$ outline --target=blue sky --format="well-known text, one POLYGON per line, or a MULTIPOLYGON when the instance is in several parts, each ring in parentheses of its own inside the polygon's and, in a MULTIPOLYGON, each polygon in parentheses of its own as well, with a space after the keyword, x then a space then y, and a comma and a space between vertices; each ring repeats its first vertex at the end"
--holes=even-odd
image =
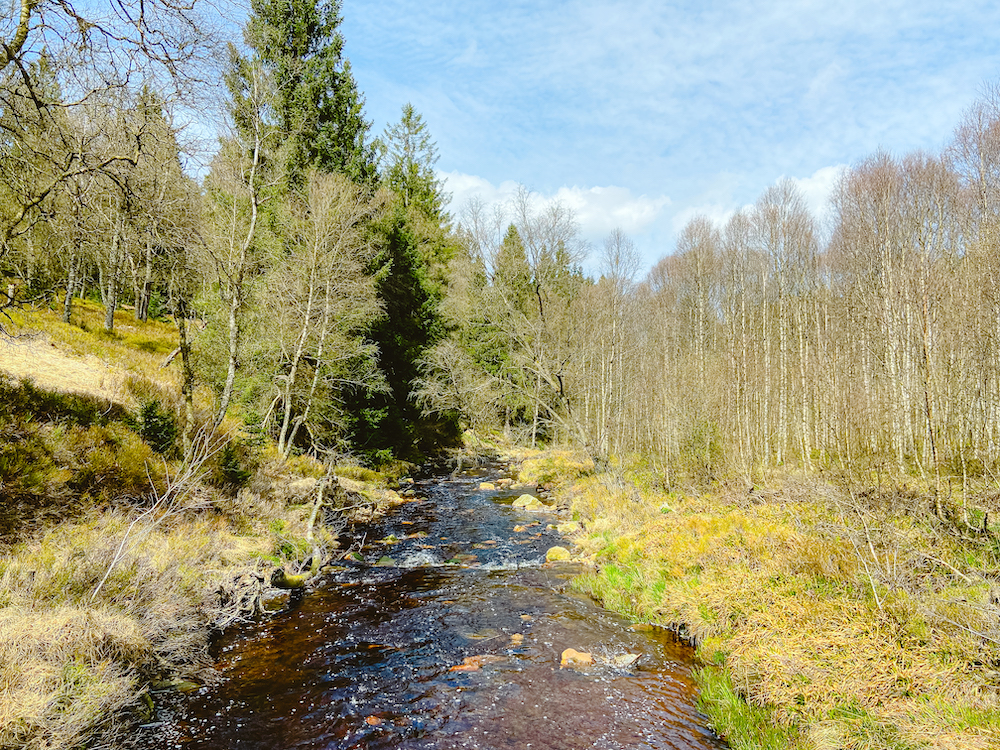
POLYGON ((619 225, 633 239, 648 265, 672 251, 676 232, 696 211, 720 218, 755 199, 781 176, 797 179, 818 212, 839 170, 883 148, 899 155, 915 149, 941 150, 963 114, 990 82, 1000 81, 1000 4, 965 0, 959 3, 908 2, 672 2, 573 0, 499 3, 480 0, 410 2, 343 0, 345 46, 376 133, 399 118, 402 104, 410 100, 427 122, 440 152, 439 169, 453 195, 455 213, 471 195, 500 201, 521 182, 544 199, 559 198, 576 211, 583 235, 597 248, 611 229, 619 225))

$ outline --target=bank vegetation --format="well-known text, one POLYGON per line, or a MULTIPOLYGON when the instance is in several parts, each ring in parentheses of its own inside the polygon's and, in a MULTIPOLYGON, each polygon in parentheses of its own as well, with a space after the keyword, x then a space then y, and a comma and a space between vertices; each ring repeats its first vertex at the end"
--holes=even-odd
POLYGON ((783 180, 721 222, 697 215, 680 232, 675 248, 643 277, 633 242, 616 229, 599 250, 599 274, 583 272, 589 251, 571 211, 522 189, 504 205, 471 204, 453 218, 434 168, 437 150, 420 115, 407 103, 399 121, 374 138, 343 45, 340 2, 255 0, 241 38, 227 38, 201 3, 115 1, 103 15, 62 2, 24 1, 0 25, 0 324, 5 344, 55 345, 70 383, 40 385, 53 368, 0 382, 0 528, 5 546, 0 568, 1 744, 70 747, 136 710, 150 681, 201 675, 207 632, 255 610, 276 566, 294 579, 333 546, 339 506, 371 506, 392 496, 368 487, 368 501, 323 500, 340 465, 359 476, 456 445, 463 428, 532 446, 570 445, 582 460, 538 467, 550 482, 571 474, 564 491, 588 530, 577 542, 599 569, 580 584, 619 610, 681 630, 700 645, 706 707, 734 747, 985 747, 997 742, 998 546, 1000 503, 1000 91, 994 87, 970 107, 941 152, 866 156, 841 174, 823 223, 810 213, 793 180, 783 180), (182 124, 220 103, 212 148, 203 148, 182 124))

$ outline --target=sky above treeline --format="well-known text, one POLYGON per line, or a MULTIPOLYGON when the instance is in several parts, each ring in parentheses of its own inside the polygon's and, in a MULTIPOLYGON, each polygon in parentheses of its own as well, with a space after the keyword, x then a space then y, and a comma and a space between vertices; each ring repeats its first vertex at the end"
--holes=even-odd
POLYGON ((619 226, 634 240, 647 268, 674 249, 676 234, 695 213, 723 219, 783 176, 796 179, 821 218, 829 191, 842 170, 881 149, 900 155, 918 149, 937 152, 948 143, 963 113, 991 83, 1000 82, 1000 3, 966 0, 959 3, 919 0, 869 2, 863 0, 762 2, 704 0, 686 1, 541 0, 498 3, 494 0, 424 0, 420 2, 343 0, 345 48, 376 133, 399 118, 403 103, 410 101, 423 116, 439 149, 438 169, 452 195, 455 216, 473 195, 490 202, 503 200, 521 183, 544 199, 558 198, 575 211, 583 234, 597 252, 608 232, 619 226))

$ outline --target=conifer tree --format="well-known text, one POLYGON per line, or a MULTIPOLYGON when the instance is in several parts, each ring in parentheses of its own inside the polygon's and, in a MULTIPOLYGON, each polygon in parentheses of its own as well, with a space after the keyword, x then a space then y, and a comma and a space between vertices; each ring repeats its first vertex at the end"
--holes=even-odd
POLYGON ((405 207, 415 206, 429 217, 443 218, 446 199, 442 184, 434 175, 434 166, 438 160, 437 148, 430 135, 427 124, 411 103, 403 105, 401 121, 385 130, 386 169, 385 179, 389 187, 399 195, 405 207))
POLYGON ((456 425, 451 416, 424 416, 411 395, 419 370, 418 363, 447 333, 438 308, 446 284, 447 264, 455 248, 444 209, 444 192, 433 171, 438 153, 425 122, 411 104, 406 104, 400 121, 385 131, 381 180, 395 195, 395 207, 375 229, 383 241, 382 272, 377 291, 384 302, 386 314, 369 329, 369 337, 378 345, 380 362, 389 390, 355 394, 351 407, 356 416, 353 438, 356 446, 371 455, 389 448, 397 457, 418 458, 420 451, 430 449, 453 435, 456 425))
POLYGON ((356 182, 365 182, 375 177, 374 145, 365 142, 370 125, 363 116, 364 100, 355 83, 349 61, 343 57, 344 38, 339 30, 341 0, 251 0, 252 14, 246 29, 246 40, 275 86, 275 117, 287 143, 287 177, 292 187, 302 187, 307 169, 316 168, 323 172, 344 174, 356 182))

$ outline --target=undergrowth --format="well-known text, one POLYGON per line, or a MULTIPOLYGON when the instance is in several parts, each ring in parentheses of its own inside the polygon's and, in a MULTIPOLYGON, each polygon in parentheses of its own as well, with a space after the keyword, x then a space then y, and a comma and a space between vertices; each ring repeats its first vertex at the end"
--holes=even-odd
MULTIPOLYGON (((629 617, 670 627, 692 639, 703 666, 696 675, 702 690, 701 704, 717 732, 735 748, 907 750, 921 748, 986 748, 1000 745, 1000 588, 995 583, 999 571, 996 532, 978 530, 957 511, 935 516, 925 488, 915 487, 912 479, 863 490, 814 477, 774 476, 766 488, 718 485, 699 493, 664 492, 655 478, 634 469, 594 476, 573 466, 570 483, 550 478, 585 528, 575 540, 581 554, 593 561, 595 569, 577 578, 575 586, 629 617)), ((995 488, 983 486, 973 502, 951 497, 945 507, 981 509, 969 518, 997 517, 995 488)), ((523 466, 540 476, 563 458, 525 459, 523 466)))
MULTIPOLYGON (((56 393, 0 375, 0 746, 46 750, 116 743, 131 722, 146 716, 142 697, 152 680, 202 677, 206 674, 208 633, 254 614, 275 566, 297 572, 317 547, 330 551, 336 546, 334 530, 309 524, 317 481, 328 468, 305 455, 286 460, 270 447, 256 448, 232 435, 204 433, 203 450, 185 463, 179 453, 176 411, 179 395, 174 373, 160 368, 177 338, 172 325, 116 317, 116 334, 101 334, 102 312, 92 303, 74 302, 74 326, 66 326, 50 311, 11 311, 19 323, 47 333, 61 347, 123 369, 124 390, 114 402, 98 395, 56 393)), ((338 519, 335 506, 323 515, 338 519)))

